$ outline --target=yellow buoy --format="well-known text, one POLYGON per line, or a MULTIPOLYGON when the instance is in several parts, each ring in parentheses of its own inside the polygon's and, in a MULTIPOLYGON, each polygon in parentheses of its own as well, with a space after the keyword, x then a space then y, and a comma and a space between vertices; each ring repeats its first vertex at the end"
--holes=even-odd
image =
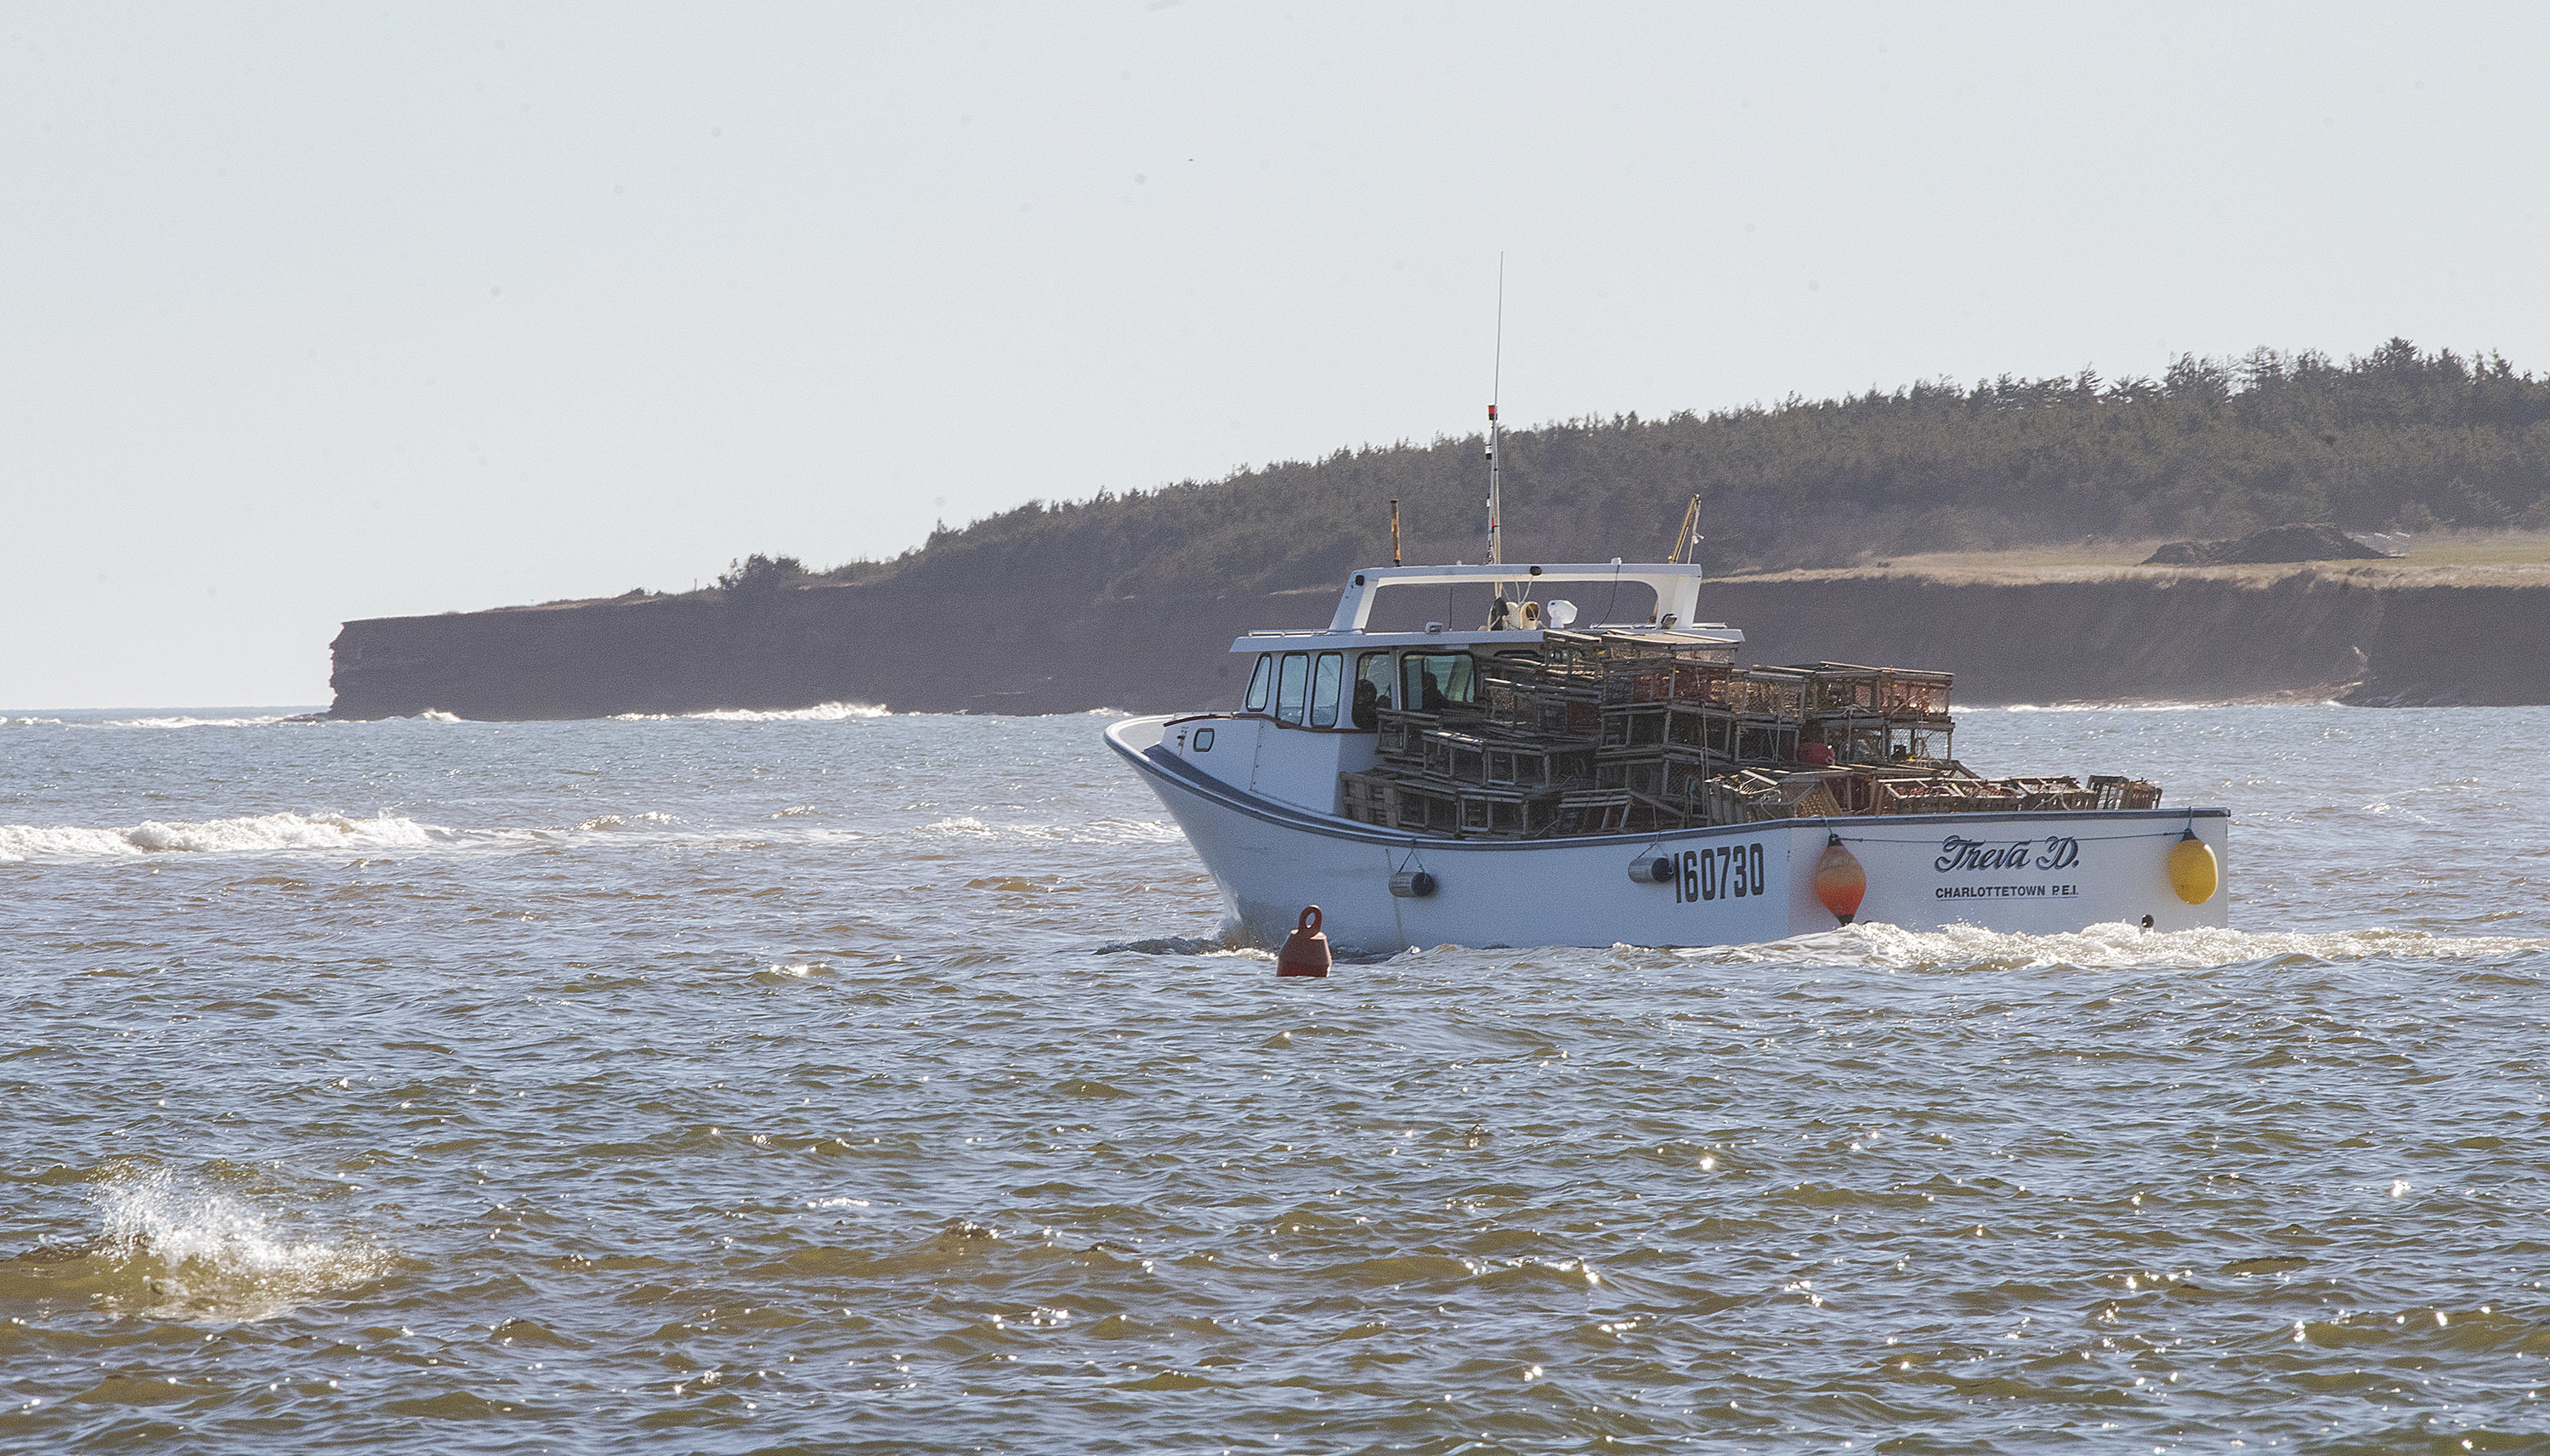
POLYGON ((2167 870, 2174 890, 2181 899, 2190 905, 2201 905, 2209 901, 2216 892, 2219 882, 2218 862, 2212 850, 2189 829, 2167 855, 2167 870))

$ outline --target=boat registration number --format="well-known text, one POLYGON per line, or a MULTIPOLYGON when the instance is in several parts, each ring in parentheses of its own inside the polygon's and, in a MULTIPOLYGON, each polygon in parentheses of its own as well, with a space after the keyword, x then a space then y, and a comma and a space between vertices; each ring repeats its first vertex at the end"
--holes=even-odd
POLYGON ((1729 898, 1744 898, 1771 893, 1765 873, 1764 846, 1759 841, 1683 851, 1678 860, 1680 873, 1675 879, 1676 904, 1696 904, 1729 898))

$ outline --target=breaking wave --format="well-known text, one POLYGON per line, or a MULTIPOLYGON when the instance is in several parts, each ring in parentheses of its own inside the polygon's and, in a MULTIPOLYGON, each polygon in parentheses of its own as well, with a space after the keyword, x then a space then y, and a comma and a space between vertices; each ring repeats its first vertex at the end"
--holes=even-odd
POLYGON ((802 709, 784 710, 715 710, 678 714, 648 714, 637 713, 614 715, 615 721, 637 722, 697 721, 749 723, 789 722, 836 722, 885 718, 893 716, 887 708, 876 705, 834 702, 802 709))
POLYGON ((96 727, 112 728, 166 728, 258 727, 291 722, 314 722, 309 717, 298 715, 264 715, 255 717, 200 718, 185 716, 155 717, 100 721, 96 727))
POLYGON ((166 852, 255 852, 280 850, 413 848, 447 842, 455 837, 453 831, 385 813, 369 819, 335 815, 286 813, 196 822, 148 822, 127 828, 0 825, 0 862, 107 857, 166 852))
POLYGON ((2159 702, 2110 702, 2002 705, 1997 707, 1960 707, 1959 714, 1973 714, 2170 713, 2250 708, 2344 707, 2331 698, 2305 701, 2159 702))
POLYGON ((658 812, 649 812, 627 815, 604 815, 580 823, 576 827, 585 831, 620 831, 639 827, 663 827, 683 823, 678 817, 658 812))
POLYGON ((1966 925, 1919 932, 1881 923, 1863 923, 1762 944, 1698 948, 1673 953, 1680 959, 1721 964, 1776 963, 1838 966, 1876 966, 1902 970, 1962 969, 2011 970, 2056 966, 2090 969, 2205 969, 2276 959, 2332 962, 2378 959, 2464 960, 2550 949, 2550 941, 2489 936, 2439 936, 2420 931, 2375 928, 2323 933, 2242 931, 2224 927, 2149 932, 2127 922, 2106 922, 2072 932, 2045 934, 2008 933, 1966 925))
POLYGON ((32 716, 0 717, 0 728, 49 728, 122 729, 159 729, 261 727, 282 724, 305 725, 322 724, 328 721, 313 711, 241 716, 203 717, 180 714, 122 718, 32 716))
POLYGON ((920 826, 920 832, 988 839, 1013 838, 1064 844, 1091 845, 1179 842, 1184 834, 1172 824, 1108 817, 1075 824, 990 824, 968 815, 936 821, 920 826))

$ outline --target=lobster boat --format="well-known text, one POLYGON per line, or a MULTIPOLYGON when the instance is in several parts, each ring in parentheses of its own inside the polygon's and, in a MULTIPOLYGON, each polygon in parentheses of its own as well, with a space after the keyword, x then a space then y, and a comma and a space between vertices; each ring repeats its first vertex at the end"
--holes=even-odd
POLYGON ((1510 563, 1496 557, 1485 563, 1356 570, 1325 629, 1251 632, 1230 646, 1247 660, 1247 688, 1234 710, 1120 720, 1105 736, 1180 824, 1248 937, 1273 944, 1315 904, 1330 941, 1349 953, 1391 953, 1413 945, 1698 945, 1770 941, 1864 920, 1919 929, 1961 924, 2043 934, 2116 921, 2165 931, 2226 924, 2227 811, 2162 805, 2158 786, 2122 776, 1987 778, 1955 759, 1948 673, 1828 662, 1746 666, 1740 630, 1701 619, 1702 568, 1688 563, 1510 563), (1487 601, 1482 627, 1395 620, 1387 607, 1460 600, 1487 601), (1605 603, 1604 620, 1579 626, 1573 598, 1605 603))

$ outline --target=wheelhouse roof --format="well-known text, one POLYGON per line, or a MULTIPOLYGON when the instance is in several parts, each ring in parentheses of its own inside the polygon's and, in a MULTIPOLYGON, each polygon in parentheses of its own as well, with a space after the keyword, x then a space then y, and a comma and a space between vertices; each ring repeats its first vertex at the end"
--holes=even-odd
POLYGON ((1352 573, 1326 630, 1257 631, 1233 640, 1232 652, 1256 652, 1348 636, 1371 646, 1477 644, 1537 644, 1545 634, 1540 630, 1374 632, 1367 624, 1382 587, 1501 583, 1529 590, 1558 582, 1632 583, 1648 586, 1657 598, 1655 616, 1641 623, 1572 624, 1575 632, 1625 632, 1681 644, 1741 644, 1743 633, 1722 624, 1695 622, 1702 568, 1695 564, 1613 562, 1600 563, 1506 563, 1362 568, 1352 573))

